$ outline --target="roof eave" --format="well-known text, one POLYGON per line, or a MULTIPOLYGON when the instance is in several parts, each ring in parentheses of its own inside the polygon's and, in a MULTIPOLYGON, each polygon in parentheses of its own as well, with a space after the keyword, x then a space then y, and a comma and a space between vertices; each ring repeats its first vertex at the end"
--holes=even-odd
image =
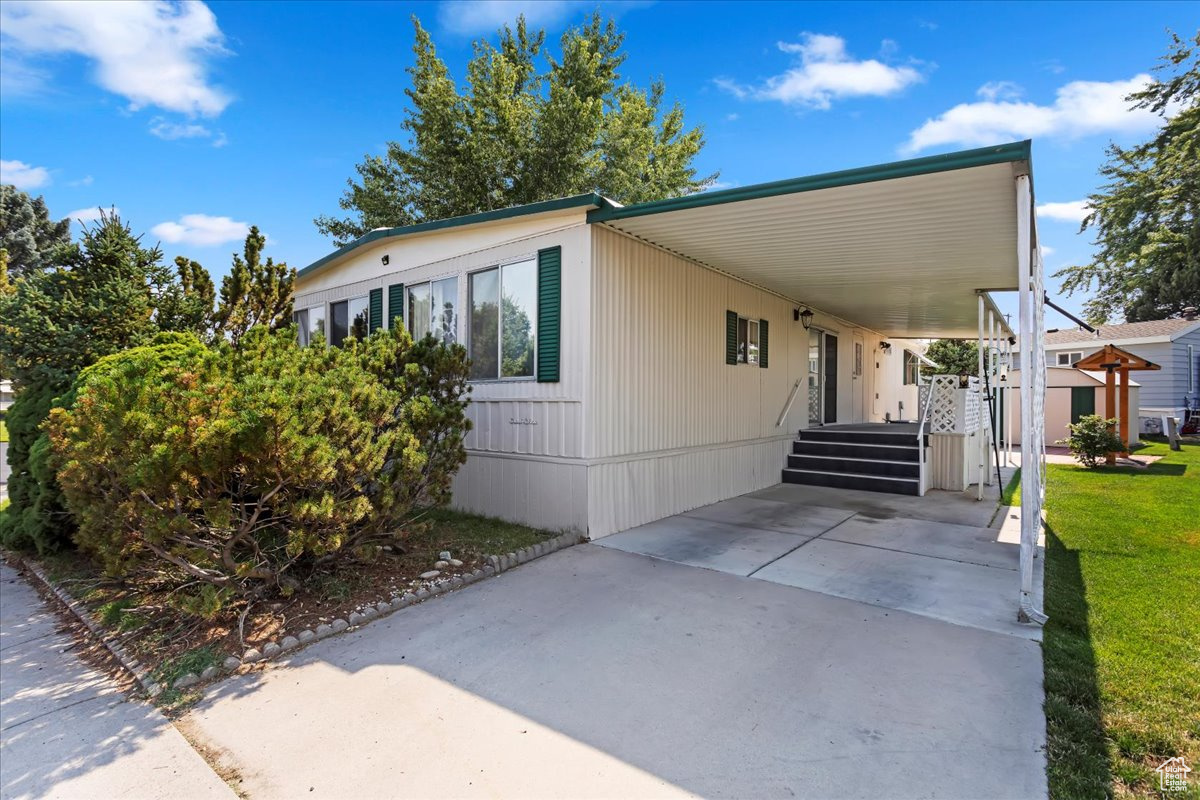
POLYGON ((1004 163, 1029 163, 1031 159, 1031 139, 1006 144, 821 174, 712 192, 707 192, 626 206, 607 205, 588 213, 588 223, 597 223, 672 211, 691 209, 797 193, 1004 163))
POLYGON ((595 191, 577 195, 490 211, 418 223, 406 226, 376 229, 341 247, 297 271, 297 278, 306 277, 338 261, 353 251, 382 239, 414 235, 442 230, 578 208, 606 208, 613 204, 595 191))

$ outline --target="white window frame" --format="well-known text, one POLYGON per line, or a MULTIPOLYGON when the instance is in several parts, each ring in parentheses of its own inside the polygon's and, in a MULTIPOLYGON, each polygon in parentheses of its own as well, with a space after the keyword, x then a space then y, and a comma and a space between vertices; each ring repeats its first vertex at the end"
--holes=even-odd
POLYGON ((759 319, 754 319, 738 315, 737 338, 737 363, 755 367, 760 366, 761 352, 761 344, 759 319), (745 329, 743 333, 743 322, 745 329))
MULTIPOLYGON (((294 309, 293 321, 296 322, 296 315, 302 313, 309 315, 315 310, 319 310, 323 314, 322 319, 325 323, 323 333, 323 337, 327 345, 329 343, 328 316, 327 305, 323 303, 304 307, 305 308, 294 309)), ((312 343, 311 336, 311 324, 306 324, 306 330, 301 330, 297 322, 297 332, 298 342, 303 346, 307 346, 312 343)))
POLYGON ((412 309, 410 295, 413 288, 428 287, 430 294, 430 318, 428 322, 428 329, 431 334, 434 329, 435 312, 432 300, 432 284, 450 280, 455 280, 454 297, 454 335, 456 344, 463 342, 461 319, 462 315, 460 307, 461 298, 459 285, 461 276, 457 273, 453 273, 406 285, 404 295, 405 326, 410 334, 415 337, 413 333, 413 326, 412 309))
POLYGON ((465 284, 464 288, 466 300, 464 307, 465 314, 458 315, 464 318, 463 327, 464 331, 463 342, 468 351, 468 357, 473 357, 472 342, 472 321, 474 309, 474 299, 472 293, 472 276, 494 270, 498 272, 498 290, 501 305, 497 314, 497 378, 469 378, 468 382, 473 384, 519 382, 536 382, 538 373, 538 351, 536 335, 537 319, 533 320, 533 333, 534 341, 532 374, 527 376, 506 376, 500 375, 503 365, 503 268, 526 263, 532 264, 534 271, 535 297, 540 287, 540 280, 537 255, 509 260, 470 271, 464 274, 465 284))
POLYGON ((921 362, 917 353, 908 349, 904 349, 902 361, 902 385, 907 386, 911 385, 920 386, 920 368, 921 362), (910 376, 910 366, 913 370, 910 376))
POLYGON ((1075 362, 1083 358, 1083 351, 1069 351, 1067 352, 1058 352, 1056 355, 1056 366, 1070 366, 1075 362))
MULTIPOLYGON (((347 331, 344 340, 350 338, 353 325, 353 318, 350 314, 350 304, 360 300, 364 303, 368 316, 367 326, 369 335, 369 321, 370 299, 369 292, 366 294, 343 298, 327 303, 326 326, 326 342, 333 346, 332 335, 332 310, 334 306, 344 302, 347 306, 347 331)), ((335 346, 341 346, 340 342, 335 346)))

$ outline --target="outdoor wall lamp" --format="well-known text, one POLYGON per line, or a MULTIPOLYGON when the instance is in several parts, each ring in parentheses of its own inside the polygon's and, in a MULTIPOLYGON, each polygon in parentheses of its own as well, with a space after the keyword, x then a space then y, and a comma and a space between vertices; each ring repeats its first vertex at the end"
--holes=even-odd
POLYGON ((800 320, 804 329, 808 330, 811 326, 814 314, 810 309, 806 307, 803 312, 794 311, 794 318, 800 320))
POLYGON ((390 258, 388 254, 382 255, 381 261, 382 265, 386 266, 390 263, 390 258))
POLYGON ((886 341, 880 342, 880 347, 884 352, 889 353, 892 347, 891 343, 886 341))

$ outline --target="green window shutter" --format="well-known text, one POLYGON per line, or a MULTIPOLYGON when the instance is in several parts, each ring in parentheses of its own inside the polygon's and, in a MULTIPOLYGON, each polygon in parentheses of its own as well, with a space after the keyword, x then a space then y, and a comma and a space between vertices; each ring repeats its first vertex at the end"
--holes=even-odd
POLYGON ((561 246, 538 251, 538 295, 537 318, 537 382, 558 382, 560 377, 561 301, 561 246))
POLYGON ((725 363, 729 365, 736 365, 738 353, 738 316, 736 312, 727 310, 726 315, 726 344, 725 363))
POLYGON ((393 327, 397 318, 403 322, 404 314, 404 283, 393 284, 388 287, 388 328, 393 327))
POLYGON ((383 288, 371 289, 369 295, 369 310, 368 333, 373 332, 383 327, 383 288))
POLYGON ((767 320, 759 320, 759 366, 762 368, 768 368, 768 363, 769 325, 767 320))

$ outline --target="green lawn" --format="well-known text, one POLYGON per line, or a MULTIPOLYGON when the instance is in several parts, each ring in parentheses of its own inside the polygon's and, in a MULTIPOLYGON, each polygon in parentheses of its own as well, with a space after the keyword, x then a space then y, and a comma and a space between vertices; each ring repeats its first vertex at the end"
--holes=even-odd
POLYGON ((7 442, 9 438, 8 432, 4 421, 0 418, 0 442, 7 442))
MULTIPOLYGON (((1089 470, 1073 465, 1049 465, 1047 487, 1046 610, 1050 617, 1044 637, 1050 790, 1052 798, 1160 797, 1153 768, 1168 757, 1181 755, 1200 773, 1200 445, 1184 445, 1183 452, 1172 452, 1163 444, 1151 444, 1137 454, 1166 456, 1146 469, 1120 468, 1089 470)), ((1200 775, 1193 773, 1190 791, 1170 796, 1200 799, 1200 775)))

